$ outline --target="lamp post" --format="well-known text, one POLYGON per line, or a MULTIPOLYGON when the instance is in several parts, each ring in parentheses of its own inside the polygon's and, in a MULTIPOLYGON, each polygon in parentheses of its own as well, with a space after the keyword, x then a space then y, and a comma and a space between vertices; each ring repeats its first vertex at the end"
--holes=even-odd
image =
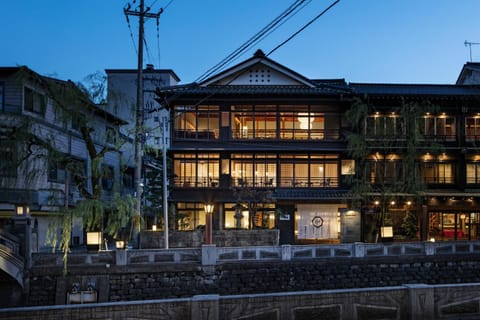
POLYGON ((16 208, 16 215, 20 217, 22 216, 26 217, 29 216, 30 210, 29 206, 25 205, 17 205, 16 208))
POLYGON ((214 209, 214 205, 209 203, 204 204, 204 208, 206 215, 205 235, 205 244, 211 244, 213 243, 212 238, 212 216, 214 209))
POLYGON ((31 244, 32 236, 32 232, 30 216, 30 207, 24 204, 20 204, 15 206, 15 215, 13 219, 15 231, 19 233, 18 234, 23 236, 23 245, 21 250, 25 260, 25 265, 29 267, 31 266, 31 257, 32 249, 31 244))

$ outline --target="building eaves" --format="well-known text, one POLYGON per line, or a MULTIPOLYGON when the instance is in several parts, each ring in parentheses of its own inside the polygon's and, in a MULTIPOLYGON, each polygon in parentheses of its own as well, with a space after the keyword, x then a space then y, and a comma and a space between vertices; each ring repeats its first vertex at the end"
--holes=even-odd
MULTIPOLYGON (((169 74, 178 82, 180 82, 180 79, 176 73, 171 69, 151 69, 147 68, 143 70, 144 75, 145 74, 153 74, 151 73, 158 74, 169 74)), ((105 73, 108 74, 134 74, 136 75, 138 71, 137 69, 105 69, 105 73)))
POLYGON ((224 95, 293 95, 336 95, 350 93, 350 90, 343 88, 338 88, 334 86, 326 85, 321 85, 317 87, 310 87, 290 85, 240 85, 218 86, 212 86, 204 87, 187 85, 185 86, 163 87, 158 89, 156 93, 163 94, 174 94, 197 95, 215 95, 219 94, 224 95))
POLYGON ((354 83, 350 83, 350 86, 356 95, 382 95, 403 96, 401 95, 410 96, 476 96, 480 95, 480 87, 472 86, 445 85, 443 84, 376 84, 354 83))

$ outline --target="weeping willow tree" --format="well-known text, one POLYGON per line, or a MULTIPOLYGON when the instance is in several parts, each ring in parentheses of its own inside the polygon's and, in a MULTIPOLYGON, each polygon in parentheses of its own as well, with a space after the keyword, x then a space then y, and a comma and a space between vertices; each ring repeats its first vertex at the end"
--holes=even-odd
MULTIPOLYGON (((373 234, 375 242, 379 240, 381 228, 388 216, 389 204, 396 197, 406 197, 418 204, 422 201, 421 195, 425 187, 422 181, 418 161, 420 152, 438 153, 443 151, 442 146, 426 139, 423 134, 425 130, 424 125, 419 119, 428 112, 434 112, 438 108, 427 101, 419 102, 407 102, 402 99, 401 103, 396 107, 382 108, 378 110, 358 97, 346 113, 346 117, 351 124, 352 130, 347 137, 347 149, 350 156, 355 160, 357 169, 355 175, 349 176, 352 194, 352 206, 362 207, 362 204, 378 203, 373 225, 368 226, 373 234), (377 116, 377 111, 389 112, 389 117, 377 116), (400 164, 392 169, 390 164, 394 162, 400 164), (387 174, 388 170, 394 171, 387 174), (380 121, 381 125, 377 126, 380 121)), ((408 217, 403 222, 402 229, 410 236, 414 233, 417 222, 410 211, 408 217)))
POLYGON ((95 230, 105 232, 115 238, 119 236, 119 231, 128 226, 132 229, 139 223, 139 214, 135 214, 134 208, 135 200, 129 195, 121 195, 119 185, 111 186, 108 197, 104 194, 104 182, 113 175, 105 157, 115 155, 120 156, 120 151, 126 140, 121 138, 115 129, 120 123, 112 123, 117 119, 91 101, 102 101, 102 93, 104 89, 99 78, 95 76, 97 83, 89 86, 77 85, 70 81, 62 81, 38 75, 27 68, 20 68, 17 79, 20 89, 25 82, 42 91, 49 102, 43 101, 43 113, 52 113, 56 127, 34 117, 12 115, 8 129, 2 131, 0 143, 17 151, 14 159, 2 162, 19 168, 23 172, 17 177, 2 179, 2 182, 12 185, 14 179, 22 178, 24 186, 42 186, 42 181, 46 181, 50 170, 62 169, 65 186, 73 185, 79 196, 79 201, 75 203, 68 203, 69 194, 65 191, 61 200, 58 194, 51 194, 49 202, 53 211, 46 240, 55 250, 60 249, 64 255, 64 270, 66 271, 67 261, 74 224, 79 221, 87 231, 95 230), (72 133, 67 130, 69 124, 76 129, 75 139, 79 140, 85 151, 86 160, 73 157, 67 145, 72 138, 72 133), (107 123, 112 124, 112 130, 97 130, 107 123), (95 89, 89 91, 85 88, 95 89))

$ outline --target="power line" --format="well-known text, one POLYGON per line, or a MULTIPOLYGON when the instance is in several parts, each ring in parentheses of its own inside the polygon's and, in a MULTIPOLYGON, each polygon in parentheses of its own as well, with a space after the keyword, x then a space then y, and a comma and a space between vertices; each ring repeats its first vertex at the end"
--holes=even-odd
POLYGON ((306 0, 297 0, 272 21, 264 27, 258 32, 238 48, 217 64, 208 70, 201 76, 195 81, 197 82, 201 81, 207 78, 212 74, 216 72, 226 65, 253 45, 267 33, 280 23, 290 15, 302 5, 306 0))
MULTIPOLYGON (((314 22, 317 20, 338 3, 341 0, 337 0, 334 2, 306 24, 296 32, 284 41, 278 45, 264 57, 267 57, 277 50, 304 30, 314 22)), ((169 100, 175 99, 184 94, 180 92, 175 94, 168 99, 164 99, 164 103, 161 103, 161 108, 165 107, 169 109, 169 100)), ((194 106, 198 106, 204 101, 212 97, 220 89, 218 88, 217 90, 200 99, 194 106)), ((241 72, 228 81, 227 85, 231 83, 236 79, 242 75, 242 74, 247 71, 241 72)), ((294 6, 299 2, 297 0, 293 5, 289 7, 289 9, 294 6)), ((199 79, 205 78, 204 76, 199 79)), ((155 109, 151 112, 156 111, 155 109)), ((209 71, 213 69, 212 67, 209 71)), ((259 58, 262 59, 264 58, 259 58)))
POLYGON ((126 19, 130 34, 133 45, 136 55, 138 55, 137 47, 136 46, 134 37, 130 22, 128 14, 125 11, 130 9, 130 4, 128 4, 128 6, 124 8, 124 16, 125 14, 126 19), (127 8, 129 9, 126 9, 127 8))
POLYGON ((310 25, 322 16, 339 2, 341 0, 337 0, 324 10, 318 15, 311 20, 296 32, 284 41, 278 45, 272 50, 266 55, 268 56, 284 45, 300 33, 304 30, 310 25))

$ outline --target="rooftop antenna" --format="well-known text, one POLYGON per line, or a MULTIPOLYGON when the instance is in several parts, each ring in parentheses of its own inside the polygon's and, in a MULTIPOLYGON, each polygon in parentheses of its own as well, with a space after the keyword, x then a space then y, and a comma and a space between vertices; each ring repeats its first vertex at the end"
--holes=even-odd
POLYGON ((480 45, 480 43, 474 42, 468 42, 466 39, 464 43, 465 46, 469 46, 470 62, 472 62, 472 45, 480 45))

